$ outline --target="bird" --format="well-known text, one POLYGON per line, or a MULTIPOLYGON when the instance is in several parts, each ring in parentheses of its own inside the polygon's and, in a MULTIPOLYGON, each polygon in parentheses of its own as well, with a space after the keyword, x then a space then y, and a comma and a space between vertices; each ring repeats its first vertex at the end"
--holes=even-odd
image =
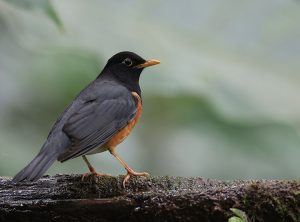
POLYGON ((89 155, 109 151, 121 164, 127 172, 124 178, 123 185, 124 189, 127 182, 131 176, 149 176, 148 172, 136 172, 124 161, 116 151, 116 147, 129 135, 141 116, 142 112, 142 100, 141 89, 139 83, 140 76, 144 68, 159 64, 160 60, 146 60, 135 53, 128 51, 123 51, 114 55, 109 59, 97 78, 84 88, 58 117, 48 135, 47 139, 34 159, 18 173, 13 177, 12 181, 16 183, 23 181, 35 181, 42 177, 47 170, 56 160, 62 162, 81 156, 88 167, 91 175, 98 176, 108 175, 106 174, 98 173, 90 163, 86 156, 89 155))

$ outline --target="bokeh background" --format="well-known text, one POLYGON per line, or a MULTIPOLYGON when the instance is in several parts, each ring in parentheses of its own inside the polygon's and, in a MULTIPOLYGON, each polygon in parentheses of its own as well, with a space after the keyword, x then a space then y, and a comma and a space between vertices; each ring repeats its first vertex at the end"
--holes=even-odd
MULTIPOLYGON (((108 58, 119 51, 132 50, 147 59, 159 59, 163 63, 144 71, 141 80, 144 102, 144 109, 142 118, 132 134, 118 149, 121 155, 136 171, 147 171, 154 175, 200 176, 209 178, 228 179, 267 178, 300 179, 300 16, 300 2, 296 0, 242 1, 237 0, 145 1, 134 0, 130 1, 30 0, 0 0, 0 175, 12 176, 29 162, 39 150, 56 118, 80 90, 99 74, 108 58)), ((108 152, 88 157, 98 171, 116 175, 125 173, 118 162, 108 152)), ((87 173, 87 168, 80 157, 62 164, 56 163, 49 169, 48 174, 65 173, 87 173)))

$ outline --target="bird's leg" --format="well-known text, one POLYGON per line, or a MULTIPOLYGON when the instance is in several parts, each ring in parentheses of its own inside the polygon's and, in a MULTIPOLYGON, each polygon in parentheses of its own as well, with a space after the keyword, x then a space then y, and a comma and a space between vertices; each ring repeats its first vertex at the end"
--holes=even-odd
POLYGON ((85 176, 92 174, 92 175, 97 176, 110 176, 112 175, 108 174, 97 173, 93 166, 92 166, 85 155, 82 156, 82 157, 85 162, 87 165, 89 169, 90 173, 83 174, 82 179, 83 180, 85 176))
POLYGON ((131 168, 127 165, 127 164, 118 154, 117 152, 116 154, 115 147, 111 147, 113 148, 109 148, 110 153, 121 163, 126 170, 127 171, 127 175, 125 177, 123 181, 123 186, 125 189, 126 183, 132 175, 133 176, 149 176, 149 173, 145 172, 136 172, 131 168))

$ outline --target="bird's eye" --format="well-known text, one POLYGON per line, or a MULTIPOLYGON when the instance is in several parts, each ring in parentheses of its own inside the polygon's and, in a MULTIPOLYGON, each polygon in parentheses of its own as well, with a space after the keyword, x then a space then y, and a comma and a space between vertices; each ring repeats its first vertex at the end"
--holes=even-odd
POLYGON ((131 66, 132 64, 132 60, 128 58, 127 58, 125 59, 124 59, 122 63, 126 65, 127 66, 131 66))

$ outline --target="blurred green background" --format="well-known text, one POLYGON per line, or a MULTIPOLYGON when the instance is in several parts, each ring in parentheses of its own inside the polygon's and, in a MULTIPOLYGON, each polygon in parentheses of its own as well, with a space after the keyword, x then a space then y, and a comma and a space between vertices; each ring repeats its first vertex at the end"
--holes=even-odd
MULTIPOLYGON (((143 90, 144 108, 141 120, 129 138, 119 146, 119 153, 136 171, 147 171, 154 175, 198 176, 211 178, 228 179, 267 178, 300 179, 300 2, 295 0, 243 1, 236 0, 150 1, 93 1, 0 0, 0 175, 12 176, 29 162, 39 150, 56 118, 80 90, 98 75, 108 58, 120 51, 129 50, 137 53, 147 59, 159 59, 163 63, 144 71, 140 82, 143 90)), ((88 157, 98 171, 116 175, 125 173, 122 166, 106 152, 88 157)), ((87 168, 80 157, 62 164, 56 163, 49 169, 48 174, 65 173, 87 173, 87 168)))

